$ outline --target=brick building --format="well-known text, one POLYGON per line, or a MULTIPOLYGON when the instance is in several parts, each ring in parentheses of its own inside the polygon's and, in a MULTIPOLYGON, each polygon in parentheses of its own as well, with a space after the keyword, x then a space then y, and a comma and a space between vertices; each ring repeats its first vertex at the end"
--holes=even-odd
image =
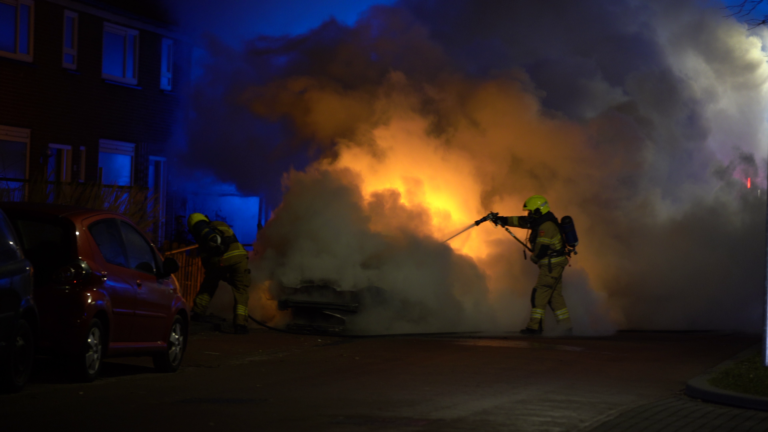
POLYGON ((0 0, 0 188, 23 190, 24 181, 39 175, 57 181, 103 182, 108 185, 135 186, 144 187, 161 198, 161 221, 165 218, 168 146, 183 112, 180 90, 185 84, 191 66, 192 48, 161 13, 146 1, 0 0))

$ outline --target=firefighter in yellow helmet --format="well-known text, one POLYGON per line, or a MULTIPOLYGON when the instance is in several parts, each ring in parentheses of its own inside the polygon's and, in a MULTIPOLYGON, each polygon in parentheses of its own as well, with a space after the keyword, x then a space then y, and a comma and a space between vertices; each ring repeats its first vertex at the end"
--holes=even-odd
POLYGON ((524 335, 541 335, 546 304, 553 310, 558 322, 558 326, 564 334, 570 334, 572 330, 571 319, 562 293, 563 287, 562 279, 564 270, 568 263, 564 241, 561 234, 557 217, 551 212, 547 199, 540 195, 534 195, 527 199, 523 206, 523 210, 528 212, 527 216, 497 216, 495 222, 503 226, 508 226, 529 229, 530 233, 528 240, 533 251, 530 259, 539 266, 539 273, 537 281, 532 291, 531 300, 532 307, 530 319, 526 327, 519 332, 524 335))
POLYGON ((231 286, 234 294, 234 330, 236 334, 247 334, 248 304, 249 297, 248 290, 250 283, 250 270, 248 266, 248 254, 238 241, 233 231, 226 223, 219 221, 210 221, 207 216, 200 213, 193 213, 188 217, 187 225, 190 232, 199 246, 202 263, 205 273, 199 290, 194 300, 191 320, 199 322, 205 322, 207 308, 218 287, 220 281, 224 281, 231 286))

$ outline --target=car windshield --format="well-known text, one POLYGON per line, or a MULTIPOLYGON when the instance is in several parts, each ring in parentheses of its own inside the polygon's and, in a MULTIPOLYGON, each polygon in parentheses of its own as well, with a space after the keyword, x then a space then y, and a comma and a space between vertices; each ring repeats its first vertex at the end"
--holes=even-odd
POLYGON ((48 284, 54 272, 63 266, 68 264, 73 260, 74 244, 73 233, 74 227, 70 221, 63 219, 39 219, 23 215, 14 215, 8 214, 20 238, 22 249, 27 259, 32 263, 35 274, 35 286, 48 284))
POLYGON ((0 210, 0 265, 20 259, 19 253, 16 246, 16 240, 11 226, 4 213, 0 210))

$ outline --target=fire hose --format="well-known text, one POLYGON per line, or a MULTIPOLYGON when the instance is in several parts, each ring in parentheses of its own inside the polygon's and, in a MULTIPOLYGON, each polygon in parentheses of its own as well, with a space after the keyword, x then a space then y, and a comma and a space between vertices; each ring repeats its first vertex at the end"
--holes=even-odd
POLYGON ((397 333, 375 334, 359 334, 337 333, 326 333, 294 331, 273 327, 255 318, 249 314, 248 318, 258 325, 270 330, 283 333, 303 335, 309 335, 346 338, 369 338, 392 337, 409 337, 432 336, 463 336, 483 334, 485 332, 479 331, 453 332, 438 332, 416 333, 397 333))
POLYGON ((529 252, 533 253, 533 249, 532 249, 522 241, 506 226, 502 225, 497 212, 489 212, 489 214, 478 220, 473 223, 447 239, 443 241, 444 243, 449 241, 461 234, 477 226, 486 221, 491 221, 494 225, 495 228, 500 226, 508 233, 529 252))

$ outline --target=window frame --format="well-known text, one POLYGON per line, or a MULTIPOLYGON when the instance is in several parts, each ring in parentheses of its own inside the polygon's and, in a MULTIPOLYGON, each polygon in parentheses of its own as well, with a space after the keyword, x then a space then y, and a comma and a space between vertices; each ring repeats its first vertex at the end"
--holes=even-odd
MULTIPOLYGON (((126 186, 134 186, 134 170, 136 162, 136 156, 135 154, 136 144, 132 143, 106 139, 99 139, 99 153, 103 152, 117 154, 127 155, 131 156, 130 179, 130 184, 126 186)), ((98 166, 99 173, 98 178, 99 182, 103 184, 102 166, 98 166)))
POLYGON ((139 30, 132 29, 107 22, 104 21, 102 33, 102 78, 106 80, 132 85, 138 85, 138 80, 139 57, 140 35, 139 30), (104 72, 105 49, 104 38, 106 32, 122 35, 124 39, 123 50, 123 76, 116 76, 104 72), (128 53, 127 46, 128 35, 135 35, 133 59, 133 78, 126 78, 126 69, 128 66, 127 58, 128 53))
POLYGON ((161 68, 160 89, 168 91, 173 91, 173 61, 174 57, 175 41, 169 38, 162 38, 161 61, 161 68), (167 84, 165 83, 165 79, 167 79, 167 84))
POLYGON ((80 146, 79 149, 80 150, 79 157, 78 178, 79 182, 85 182, 85 176, 86 154, 86 146, 80 146))
POLYGON ((78 37, 79 17, 78 13, 69 10, 65 10, 63 20, 62 54, 62 67, 68 69, 76 70, 78 61, 78 37), (68 16, 69 17, 73 18, 72 41, 73 48, 66 47, 67 28, 66 24, 68 16), (74 63, 66 63, 66 54, 72 55, 74 59, 74 63))
POLYGON ((23 142, 26 144, 26 154, 25 175, 23 180, 25 180, 24 187, 24 199, 27 199, 29 190, 28 185, 30 161, 30 145, 31 129, 26 129, 0 125, 0 140, 23 142))
POLYGON ((60 169, 60 177, 53 180, 49 179, 50 174, 48 171, 48 166, 46 163, 46 178, 49 181, 63 182, 67 182, 71 181, 72 173, 72 146, 52 143, 51 142, 48 146, 49 149, 56 149, 64 151, 64 157, 62 157, 60 169))
POLYGON ((0 50, 0 56, 3 57, 29 62, 33 62, 34 58, 34 31, 35 13, 34 0, 0 0, 0 3, 11 5, 16 7, 16 21, 15 44, 15 53, 0 50), (27 54, 19 52, 20 12, 20 5, 26 5, 30 7, 29 28, 29 53, 27 54))

